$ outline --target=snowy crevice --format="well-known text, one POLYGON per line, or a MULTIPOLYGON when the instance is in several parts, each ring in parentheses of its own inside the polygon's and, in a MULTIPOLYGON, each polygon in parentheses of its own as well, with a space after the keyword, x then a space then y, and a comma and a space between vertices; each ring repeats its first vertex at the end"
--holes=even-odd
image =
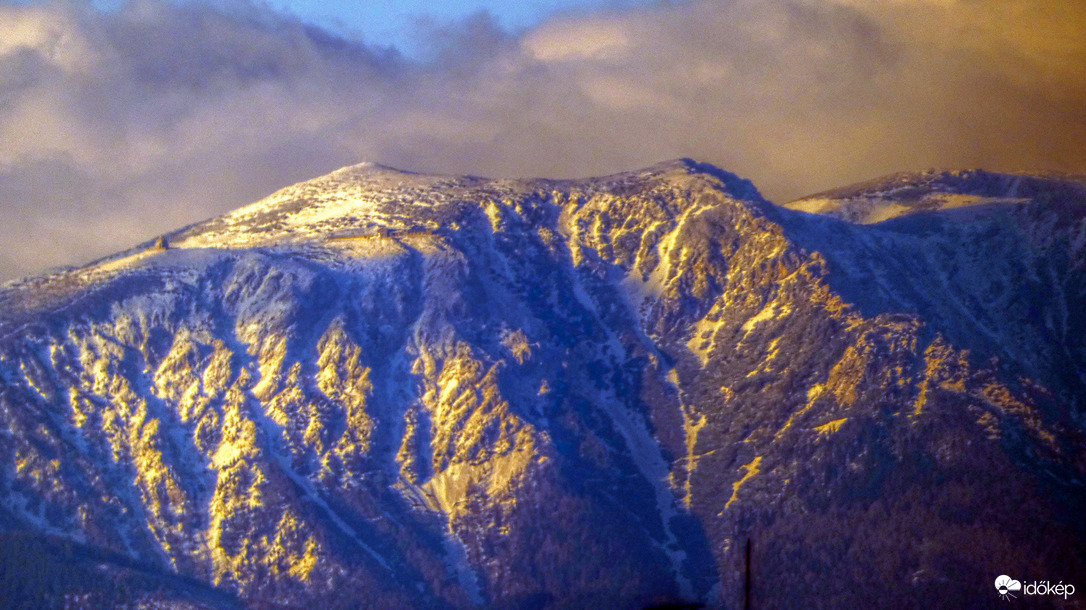
MULTIPOLYGON (((660 546, 670 561, 681 594, 688 599, 694 599, 694 587, 682 568, 687 555, 671 527, 672 519, 678 516, 677 499, 668 483, 670 476, 670 466, 663 454, 661 444, 648 430, 642 417, 631 412, 623 400, 613 394, 613 390, 598 391, 596 402, 607 414, 624 440, 634 463, 654 492, 656 508, 666 539, 660 546)), ((568 270, 574 284, 573 289, 579 303, 592 314, 596 321, 607 333, 607 346, 611 348, 611 359, 619 357, 626 352, 617 334, 603 319, 594 301, 582 285, 576 267, 568 270)))

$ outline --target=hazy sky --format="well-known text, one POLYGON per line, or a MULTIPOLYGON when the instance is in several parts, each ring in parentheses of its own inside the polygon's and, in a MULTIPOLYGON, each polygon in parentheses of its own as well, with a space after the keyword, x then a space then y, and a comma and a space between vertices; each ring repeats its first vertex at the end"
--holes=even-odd
POLYGON ((340 36, 363 40, 367 43, 385 46, 392 45, 415 58, 425 45, 418 35, 421 26, 447 24, 480 12, 487 12, 497 26, 512 33, 519 33, 557 15, 581 16, 604 10, 616 11, 654 4, 653 0, 542 0, 511 2, 507 0, 386 0, 363 2, 343 0, 274 0, 268 3, 270 7, 326 29, 340 36))
POLYGON ((949 167, 1086 172, 1086 2, 1079 0, 675 0, 664 2, 555 0, 516 4, 515 12, 494 1, 475 5, 431 2, 374 2, 359 10, 344 2, 188 2, 179 0, 0 2, 0 281, 55 265, 80 263, 257 199, 282 186, 367 159, 411 170, 485 175, 572 177, 616 172, 682 156, 708 162, 753 180, 769 198, 779 201, 898 170, 949 167))

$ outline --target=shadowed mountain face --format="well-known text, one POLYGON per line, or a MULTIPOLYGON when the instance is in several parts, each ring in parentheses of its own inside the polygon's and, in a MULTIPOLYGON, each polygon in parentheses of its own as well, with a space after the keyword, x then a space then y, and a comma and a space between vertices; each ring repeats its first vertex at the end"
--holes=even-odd
MULTIPOLYGON (((27 534, 74 541, 87 552, 129 559, 176 585, 166 592, 186 608, 216 605, 200 582, 253 607, 636 607, 671 604, 741 607, 748 539, 755 607, 947 606, 993 603, 995 577, 1072 582, 1086 592, 1086 437, 1086 188, 1075 179, 967 173, 902 175, 778 207, 762 199, 750 182, 684 159, 621 175, 577 181, 511 181, 414 175, 365 163, 284 190, 263 201, 90 265, 10 283, 0 290, 0 481, 0 548, 27 534)), ((51 596, 102 594, 90 576, 49 590, 51 596)), ((160 600, 162 584, 125 588, 130 600, 160 600)))

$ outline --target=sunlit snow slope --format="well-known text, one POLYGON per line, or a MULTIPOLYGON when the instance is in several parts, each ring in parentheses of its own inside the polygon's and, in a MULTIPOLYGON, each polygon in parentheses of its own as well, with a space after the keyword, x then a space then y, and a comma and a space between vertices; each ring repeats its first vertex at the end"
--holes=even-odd
POLYGON ((728 608, 742 605, 745 543, 751 539, 753 598, 758 607, 953 607, 992 603, 996 575, 1086 584, 1086 438, 1086 187, 1076 178, 971 172, 904 174, 779 206, 764 200, 750 183, 707 165, 683 159, 616 176, 570 181, 424 176, 364 163, 283 190, 262 201, 88 265, 9 283, 0 290, 0 500, 0 559, 30 545, 53 563, 109 552, 113 568, 68 579, 48 594, 100 604, 159 602, 188 606, 629 608, 688 602, 728 608), (134 561, 150 574, 135 580, 124 561, 134 561))

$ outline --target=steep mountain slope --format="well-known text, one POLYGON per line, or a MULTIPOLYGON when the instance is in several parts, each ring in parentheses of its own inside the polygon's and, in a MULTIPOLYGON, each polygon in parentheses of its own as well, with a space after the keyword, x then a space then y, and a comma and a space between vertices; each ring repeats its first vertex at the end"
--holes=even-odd
POLYGON ((770 204, 747 181, 683 159, 627 174, 577 181, 511 181, 414 175, 366 163, 285 189, 263 201, 90 265, 8 284, 0 293, 0 422, 0 529, 65 537, 223 588, 250 605, 630 607, 689 601, 732 607, 741 605, 745 542, 752 539, 753 598, 765 608, 853 603, 952 605, 988 602, 998 574, 1086 583, 1084 524, 1086 359, 1086 191, 1074 180, 982 174, 974 181, 897 176, 914 197, 989 198, 969 207, 901 204, 904 210, 860 214, 867 225, 836 218, 858 198, 850 192, 822 195, 817 215, 770 204), (1018 182, 1014 198, 984 190, 1018 182))

